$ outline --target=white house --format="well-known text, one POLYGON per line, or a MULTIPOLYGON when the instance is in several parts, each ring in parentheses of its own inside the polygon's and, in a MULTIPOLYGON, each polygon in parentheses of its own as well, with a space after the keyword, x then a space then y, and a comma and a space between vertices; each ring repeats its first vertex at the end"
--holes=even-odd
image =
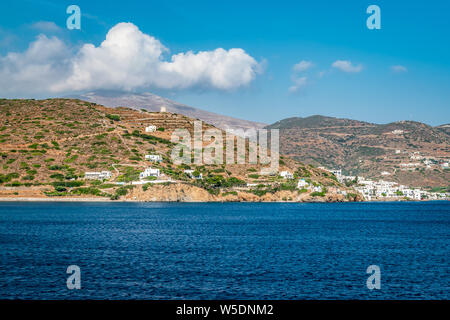
POLYGON ((307 187, 309 184, 304 180, 306 179, 300 179, 298 182, 297 187, 298 189, 302 189, 307 187))
POLYGON ((402 134, 405 132, 403 130, 395 129, 397 130, 393 130, 392 133, 398 135, 402 134))
POLYGON ((148 126, 145 128, 145 132, 155 132, 157 130, 156 126, 152 125, 149 126, 148 126))
POLYGON ((403 167, 413 167, 420 166, 420 163, 401 163, 400 166, 403 167))
POLYGON ((110 179, 112 175, 110 171, 103 171, 99 172, 85 172, 85 179, 94 180, 105 180, 110 179))
POLYGON ((145 155, 145 160, 147 160, 155 162, 161 162, 162 160, 162 156, 160 155, 153 154, 151 155, 145 155))
POLYGON ((322 187, 320 186, 316 186, 313 188, 313 192, 322 192, 322 187))
POLYGON ((280 176, 284 178, 285 179, 293 179, 294 177, 292 173, 288 171, 281 171, 280 174, 280 176))
POLYGON ((161 113, 166 112, 167 112, 166 109, 166 107, 165 106, 161 106, 160 111, 161 113))
POLYGON ((193 170, 187 169, 189 170, 184 170, 184 173, 188 175, 190 177, 194 179, 202 179, 202 172, 201 174, 200 172, 198 176, 194 176, 194 174, 193 176, 194 170, 193 170))
POLYGON ((336 176, 336 178, 340 179, 342 175, 342 170, 340 169, 333 169, 331 170, 328 171, 332 173, 336 176))
POLYGON ((146 168, 143 172, 140 173, 140 179, 144 179, 148 177, 159 177, 160 175, 160 169, 154 168, 148 167, 150 168, 146 168))

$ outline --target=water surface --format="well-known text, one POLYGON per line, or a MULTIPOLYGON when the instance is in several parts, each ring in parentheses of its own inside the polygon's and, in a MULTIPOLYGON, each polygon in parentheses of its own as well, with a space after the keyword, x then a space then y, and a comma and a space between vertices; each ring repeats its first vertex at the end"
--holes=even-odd
POLYGON ((47 203, 18 202, 0 204, 0 298, 41 299, 449 299, 450 206, 448 202, 404 203, 342 203, 320 204, 254 203, 47 203), (68 290, 66 286, 66 267, 73 264, 81 268, 81 290, 68 290), (374 264, 381 267, 381 290, 368 290, 366 286, 366 268, 374 264))

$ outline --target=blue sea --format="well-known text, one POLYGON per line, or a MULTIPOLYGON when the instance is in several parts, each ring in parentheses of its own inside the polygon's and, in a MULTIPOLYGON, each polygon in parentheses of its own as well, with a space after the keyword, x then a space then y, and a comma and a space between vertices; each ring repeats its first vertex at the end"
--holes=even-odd
POLYGON ((133 203, 16 202, 0 204, 0 299, 450 299, 450 202, 340 203, 133 203), (69 275, 65 272, 69 265, 78 265, 81 271, 81 290, 69 290, 65 284, 69 275), (379 265, 381 273, 381 289, 369 290, 366 285, 367 269, 371 265, 379 265))

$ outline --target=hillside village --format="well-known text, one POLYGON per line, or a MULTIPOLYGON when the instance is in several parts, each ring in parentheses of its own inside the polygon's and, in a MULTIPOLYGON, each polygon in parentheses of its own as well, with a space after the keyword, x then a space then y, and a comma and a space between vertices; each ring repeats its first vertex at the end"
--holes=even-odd
POLYGON ((323 169, 332 173, 337 177, 338 181, 348 186, 351 186, 363 196, 364 200, 370 201, 375 200, 397 200, 401 199, 418 200, 445 200, 450 198, 450 193, 446 192, 431 192, 417 188, 412 188, 408 186, 402 185, 396 182, 382 180, 374 181, 370 179, 367 179, 361 176, 349 176, 343 175, 341 170, 331 170, 321 167, 323 169))
MULTIPOLYGON (((74 99, 10 100, 2 99, 0 103, 1 118, 0 123, 0 198, 5 199, 64 199, 89 198, 134 201, 313 201, 317 202, 334 201, 358 201, 362 198, 352 189, 340 183, 333 174, 283 156, 279 160, 280 174, 261 175, 262 164, 245 164, 175 165, 170 158, 174 145, 170 140, 174 129, 184 128, 192 132, 195 119, 168 112, 151 112, 126 108, 107 108, 96 104, 74 99), (307 180, 308 186, 298 187, 298 179, 307 180)), ((214 127, 203 122, 203 130, 214 127)), ((247 140, 247 154, 249 145, 247 140)))
MULTIPOLYGON (((410 199, 418 200, 447 198, 448 194, 437 192, 429 192, 386 181, 373 181, 359 177, 342 175, 341 170, 330 170, 303 164, 286 156, 280 156, 278 173, 261 174, 261 164, 219 164, 203 165, 187 164, 175 165, 171 159, 171 151, 174 145, 171 141, 171 134, 175 129, 184 128, 192 132, 195 119, 169 112, 162 108, 158 113, 119 107, 113 109, 75 99, 13 100, 2 99, 0 103, 1 118, 0 123, 0 198, 8 199, 43 198, 49 199, 88 198, 133 201, 283 201, 301 202, 350 201, 393 199, 398 200, 410 199)), ((429 158, 423 159, 417 153, 414 160, 420 160, 428 166, 445 165, 429 158)), ((214 127, 204 122, 203 130, 214 127)), ((248 140, 246 146, 248 154, 248 140)))
POLYGON ((373 181, 384 180, 391 181, 414 188, 420 188, 429 192, 450 191, 450 170, 449 166, 450 156, 450 132, 447 125, 433 127, 416 121, 401 121, 385 124, 377 124, 354 120, 320 116, 316 115, 304 118, 289 118, 277 122, 267 128, 278 128, 280 132, 280 152, 304 163, 331 168, 339 168, 348 176, 362 176, 373 181))

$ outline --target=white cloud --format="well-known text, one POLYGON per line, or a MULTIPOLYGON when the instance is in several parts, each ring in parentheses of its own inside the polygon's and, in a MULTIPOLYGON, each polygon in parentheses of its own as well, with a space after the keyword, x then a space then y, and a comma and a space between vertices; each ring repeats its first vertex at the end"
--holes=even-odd
POLYGON ((311 68, 314 64, 310 61, 303 60, 293 66, 293 70, 296 72, 302 72, 307 70, 311 68))
POLYGON ((303 60, 293 66, 293 74, 291 79, 293 83, 287 90, 291 93, 299 92, 300 91, 309 84, 308 77, 304 75, 299 77, 299 73, 302 73, 313 67, 314 65, 311 61, 303 60))
POLYGON ((69 69, 71 52, 62 41, 55 37, 48 38, 46 35, 39 35, 36 40, 30 44, 26 51, 19 53, 9 53, 4 57, 0 57, 0 94, 7 96, 25 92, 28 93, 37 93, 48 92, 51 84, 63 81, 67 75, 69 69))
POLYGON ((336 60, 332 65, 332 67, 336 68, 344 72, 351 73, 356 73, 361 72, 363 68, 361 64, 359 65, 354 65, 350 62, 352 61, 340 60, 336 60))
POLYGON ((53 22, 49 21, 39 21, 32 24, 31 27, 32 28, 42 32, 59 32, 63 30, 63 29, 58 26, 53 22))
POLYGON ((391 70, 394 72, 399 73, 403 73, 408 71, 407 68, 401 65, 393 65, 395 66, 391 66, 391 70))
POLYGON ((303 89, 308 83, 308 78, 305 76, 301 77, 295 77, 291 80, 295 83, 290 87, 289 88, 289 92, 294 93, 299 91, 303 89))
POLYGON ((177 53, 168 60, 164 59, 164 54, 169 51, 159 40, 141 32, 133 23, 119 23, 109 30, 104 41, 97 47, 92 44, 85 44, 75 53, 58 38, 41 35, 23 53, 10 53, 4 57, 0 57, 0 94, 26 94, 49 92, 55 93, 97 89, 119 89, 130 90, 142 88, 184 89, 198 87, 222 90, 229 90, 248 85, 261 70, 260 64, 242 49, 236 48, 227 50, 220 48, 210 51, 177 53))

